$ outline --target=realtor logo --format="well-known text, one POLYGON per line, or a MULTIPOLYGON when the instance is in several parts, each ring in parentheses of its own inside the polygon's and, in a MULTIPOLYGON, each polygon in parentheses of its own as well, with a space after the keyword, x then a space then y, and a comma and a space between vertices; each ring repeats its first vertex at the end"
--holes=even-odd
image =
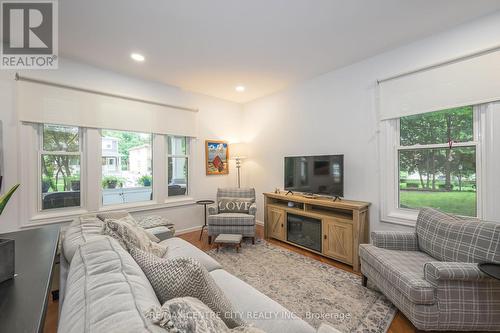
POLYGON ((58 49, 57 38, 57 2, 53 1, 21 2, 22 1, 5 1, 1 3, 2 32, 1 69, 56 69, 58 65, 58 60, 57 53, 58 49))

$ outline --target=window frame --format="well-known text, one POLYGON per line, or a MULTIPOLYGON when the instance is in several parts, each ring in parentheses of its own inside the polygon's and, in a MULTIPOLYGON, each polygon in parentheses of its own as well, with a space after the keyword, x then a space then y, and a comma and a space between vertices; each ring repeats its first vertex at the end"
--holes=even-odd
POLYGON ((166 196, 167 200, 172 199, 184 198, 189 197, 190 193, 191 175, 192 168, 191 167, 191 138, 186 136, 170 135, 165 135, 167 157, 166 164, 166 196), (168 180, 169 166, 168 159, 171 158, 185 158, 187 163, 186 188, 186 192, 184 195, 172 196, 168 196, 168 180), (170 137, 184 138, 186 142, 186 154, 173 154, 169 153, 170 137))
MULTIPOLYGON (((400 208, 400 192, 399 152, 406 150, 437 148, 449 148, 448 143, 438 144, 402 146, 400 139, 400 118, 380 122, 380 130, 381 134, 380 143, 380 168, 381 172, 380 197, 380 209, 381 221, 408 226, 415 226, 416 221, 418 214, 418 210, 407 208, 400 208)), ((482 218, 483 214, 482 193, 483 189, 482 178, 482 170, 483 166, 482 149, 484 137, 482 134, 482 122, 485 110, 481 105, 473 105, 473 141, 454 143, 452 147, 475 147, 476 153, 476 218, 482 218)))
POLYGON ((74 126, 58 124, 50 124, 45 123, 41 124, 37 124, 37 136, 38 140, 37 145, 37 201, 36 210, 38 214, 79 210, 86 206, 85 196, 86 190, 86 179, 85 174, 86 170, 85 166, 84 141, 84 128, 78 126, 74 126), (76 156, 80 157, 80 205, 78 206, 65 207, 49 209, 43 209, 42 188, 43 173, 42 170, 42 155, 76 156), (44 150, 44 125, 54 125, 78 128, 79 134, 79 148, 78 152, 54 151, 48 151, 44 150))

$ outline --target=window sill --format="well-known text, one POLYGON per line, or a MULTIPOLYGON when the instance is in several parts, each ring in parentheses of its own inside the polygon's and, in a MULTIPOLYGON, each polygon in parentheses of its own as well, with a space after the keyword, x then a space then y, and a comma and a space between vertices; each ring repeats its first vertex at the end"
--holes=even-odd
POLYGON ((387 214, 383 214, 381 218, 381 222, 399 225, 407 227, 415 228, 416 222, 418 215, 418 211, 398 209, 391 212, 387 214))
POLYGON ((126 210, 131 213, 151 210, 155 210, 190 205, 196 204, 194 198, 190 197, 183 197, 181 198, 175 198, 167 199, 164 203, 150 202, 146 202, 126 204, 116 205, 103 207, 97 211, 89 211, 85 209, 68 210, 53 212, 41 212, 29 219, 29 222, 21 226, 21 228, 30 228, 36 226, 60 223, 67 223, 82 215, 89 214, 95 214, 101 212, 105 212, 122 210, 126 210))
POLYGON ((88 210, 81 208, 73 210, 55 211, 40 212, 30 218, 28 223, 22 225, 21 228, 28 228, 41 225, 59 223, 65 223, 73 221, 76 217, 90 213, 88 210))
POLYGON ((124 204, 106 206, 101 208, 99 212, 115 211, 120 210, 126 210, 130 212, 136 212, 166 208, 188 205, 194 204, 195 200, 190 197, 184 197, 180 198, 173 198, 165 200, 164 203, 150 202, 144 202, 124 204))

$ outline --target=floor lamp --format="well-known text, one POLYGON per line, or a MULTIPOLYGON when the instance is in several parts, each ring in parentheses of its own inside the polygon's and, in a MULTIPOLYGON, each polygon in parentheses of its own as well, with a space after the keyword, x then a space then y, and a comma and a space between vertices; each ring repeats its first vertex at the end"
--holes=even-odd
POLYGON ((240 175, 240 169, 242 164, 242 160, 246 158, 247 158, 246 149, 246 144, 242 143, 235 143, 230 145, 229 153, 231 158, 232 159, 236 161, 237 174, 238 182, 238 188, 242 187, 241 186, 240 175))

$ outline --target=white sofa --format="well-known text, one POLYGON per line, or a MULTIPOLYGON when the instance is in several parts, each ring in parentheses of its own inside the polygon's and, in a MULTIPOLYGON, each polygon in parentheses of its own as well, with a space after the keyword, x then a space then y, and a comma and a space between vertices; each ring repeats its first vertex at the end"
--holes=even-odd
MULTIPOLYGON (((143 313, 152 306, 160 304, 148 280, 128 252, 123 249, 116 240, 102 234, 102 220, 88 219, 74 221, 65 233, 72 236, 63 238, 61 259, 61 276, 59 333, 102 332, 138 333, 143 332, 157 333, 166 331, 148 322, 144 317, 143 313)), ((209 272, 219 286, 230 299, 236 311, 242 314, 245 321, 269 333, 314 333, 314 329, 304 321, 291 315, 289 311, 268 297, 223 269, 220 264, 208 255, 191 244, 179 238, 174 237, 159 243, 168 247, 167 257, 185 256, 197 259, 209 272)))

